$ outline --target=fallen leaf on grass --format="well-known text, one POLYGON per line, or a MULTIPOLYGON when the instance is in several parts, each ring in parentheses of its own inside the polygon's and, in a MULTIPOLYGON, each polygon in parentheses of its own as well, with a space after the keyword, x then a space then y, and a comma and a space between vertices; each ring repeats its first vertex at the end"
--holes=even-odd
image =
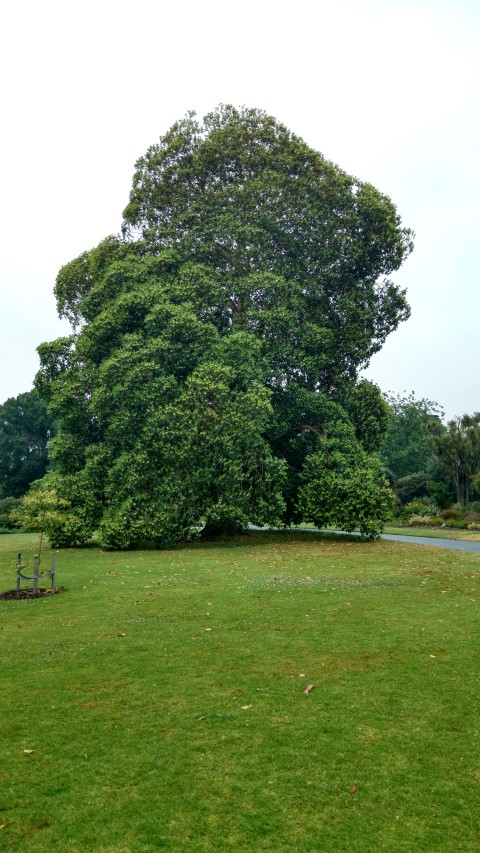
POLYGON ((357 789, 358 790, 356 786, 352 786, 349 790, 350 793, 353 794, 357 793, 357 789))
POLYGON ((118 634, 117 632, 117 637, 125 637, 126 635, 125 633, 119 632, 118 634))
POLYGON ((46 827, 50 825, 49 821, 44 821, 44 822, 39 825, 38 824, 38 829, 41 829, 46 827))
POLYGON ((8 823, 5 823, 0 825, 0 830, 1 830, 5 829, 8 825, 8 823))
POLYGON ((242 711, 243 710, 247 710, 252 708, 254 706, 251 704, 246 704, 248 705, 241 706, 242 711))
POLYGON ((197 718, 199 719, 197 720, 201 721, 206 719, 205 715, 203 715, 197 718))
POLYGON ((310 684, 304 689, 303 693, 306 695, 310 694, 314 688, 314 684, 310 684))
POLYGON ((32 749, 24 749, 23 752, 28 755, 33 753, 35 751, 32 749))

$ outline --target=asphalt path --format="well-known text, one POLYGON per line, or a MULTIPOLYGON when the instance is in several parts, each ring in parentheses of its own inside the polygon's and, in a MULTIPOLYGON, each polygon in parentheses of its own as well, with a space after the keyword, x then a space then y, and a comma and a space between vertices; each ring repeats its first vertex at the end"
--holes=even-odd
POLYGON ((381 538, 383 539, 433 547, 437 547, 463 551, 476 553, 480 554, 480 541, 455 540, 432 537, 409 536, 398 534, 381 534, 381 538))
MULTIPOLYGON (((474 541, 447 539, 432 537, 425 537, 409 535, 393 534, 380 534, 380 538, 386 540, 403 542, 403 543, 420 545, 450 549, 480 554, 480 541, 474 541)), ((361 535, 358 533, 348 534, 343 531, 330 531, 325 530, 316 532, 333 532, 342 535, 361 535)))
MULTIPOLYGON (((402 542, 408 544, 412 544, 456 550, 480 554, 480 541, 474 541, 447 539, 432 537, 411 536, 398 534, 381 534, 379 538, 387 540, 402 542)), ((359 533, 348 533, 344 531, 332 530, 324 530, 316 528, 302 528, 300 532, 309 532, 332 533, 340 535, 359 536, 359 533)), ((276 528, 260 527, 251 524, 248 529, 257 530, 271 530, 276 528)))

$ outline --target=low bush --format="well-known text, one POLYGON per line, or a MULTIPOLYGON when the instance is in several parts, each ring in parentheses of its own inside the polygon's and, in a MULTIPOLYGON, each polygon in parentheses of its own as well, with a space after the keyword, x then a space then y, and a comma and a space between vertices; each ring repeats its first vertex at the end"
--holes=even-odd
POLYGON ((461 519, 462 515, 461 511, 455 507, 450 507, 440 511, 439 515, 442 519, 447 520, 456 520, 461 519))
POLYGON ((468 524, 468 530, 480 530, 480 523, 478 522, 472 522, 468 524))
POLYGON ((432 517, 427 515, 422 515, 412 514, 408 520, 408 526, 431 526, 432 517))
POLYGON ((464 520, 468 521, 469 522, 479 522, 480 520, 480 512, 479 512, 471 510, 464 514, 464 520))
POLYGON ((400 518, 407 520, 413 515, 418 516, 434 517, 437 513, 437 506, 427 498, 423 500, 413 500, 400 509, 399 514, 400 518))
POLYGON ((7 497, 0 500, 0 532, 11 532, 18 529, 17 523, 11 518, 10 513, 17 508, 21 500, 13 497, 7 497))
POLYGON ((408 527, 441 527, 444 523, 443 519, 438 515, 411 515, 408 521, 408 527))
POLYGON ((419 472, 398 479, 394 484, 395 493, 402 504, 406 504, 410 502, 415 498, 418 498, 426 494, 427 486, 426 476, 425 472, 419 472))

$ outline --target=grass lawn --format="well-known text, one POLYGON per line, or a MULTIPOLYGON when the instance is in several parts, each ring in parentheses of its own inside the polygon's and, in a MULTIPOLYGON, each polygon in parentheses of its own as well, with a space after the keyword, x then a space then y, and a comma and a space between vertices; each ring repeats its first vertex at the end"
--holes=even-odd
MULTIPOLYGON (((479 555, 381 541, 372 543, 290 532, 251 533, 232 542, 144 552, 104 553, 94 548, 59 552, 58 579, 66 593, 37 600, 0 602, 1 657, 0 772, 0 846, 1 850, 124 853, 131 851, 319 853, 455 853, 480 850, 479 555)), ((32 555, 35 536, 0 536, 0 592, 14 588, 16 552, 32 555)))

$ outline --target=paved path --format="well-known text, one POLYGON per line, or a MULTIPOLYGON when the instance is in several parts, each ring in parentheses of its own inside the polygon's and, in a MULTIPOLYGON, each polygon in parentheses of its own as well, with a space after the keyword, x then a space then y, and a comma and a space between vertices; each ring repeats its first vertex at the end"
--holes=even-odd
MULTIPOLYGON (((432 537, 425 537, 396 534, 381 534, 380 538, 387 540, 403 542, 409 544, 423 545, 431 547, 437 547, 476 553, 480 554, 480 541, 474 541, 447 539, 432 537)), ((300 532, 307 532, 334 533, 340 535, 360 536, 360 533, 348 533, 344 531, 334 530, 328 530, 316 528, 291 528, 292 532, 296 529, 300 532)), ((249 525, 249 529, 254 530, 274 530, 279 528, 262 527, 254 525, 249 525)))
MULTIPOLYGON (((393 542, 405 542, 411 545, 428 545, 429 548, 449 548, 454 551, 469 551, 473 554, 480 554, 480 542, 470 542, 465 539, 441 539, 434 536, 404 536, 400 533, 380 533, 380 539, 389 539, 393 542)), ((360 536, 360 533, 348 533, 344 530, 323 530, 318 527, 303 527, 299 528, 291 527, 290 530, 298 530, 299 533, 335 533, 341 536, 360 536)), ((259 527, 255 524, 248 524, 248 530, 281 530, 286 528, 274 527, 259 527)))
MULTIPOLYGON (((437 547, 476 553, 480 554, 480 541, 474 541, 447 539, 432 537, 425 537, 409 535, 395 534, 381 534, 379 538, 387 540, 403 542, 409 544, 423 545, 431 547, 437 547)), ((347 535, 361 535, 358 533, 348 534, 343 531, 329 531, 335 533, 347 535)), ((317 530, 317 532, 330 532, 326 530, 317 530)))
POLYGON ((383 539, 433 547, 437 547, 457 550, 471 552, 480 554, 480 541, 455 540, 432 537, 410 536, 398 534, 382 534, 381 537, 383 539))

